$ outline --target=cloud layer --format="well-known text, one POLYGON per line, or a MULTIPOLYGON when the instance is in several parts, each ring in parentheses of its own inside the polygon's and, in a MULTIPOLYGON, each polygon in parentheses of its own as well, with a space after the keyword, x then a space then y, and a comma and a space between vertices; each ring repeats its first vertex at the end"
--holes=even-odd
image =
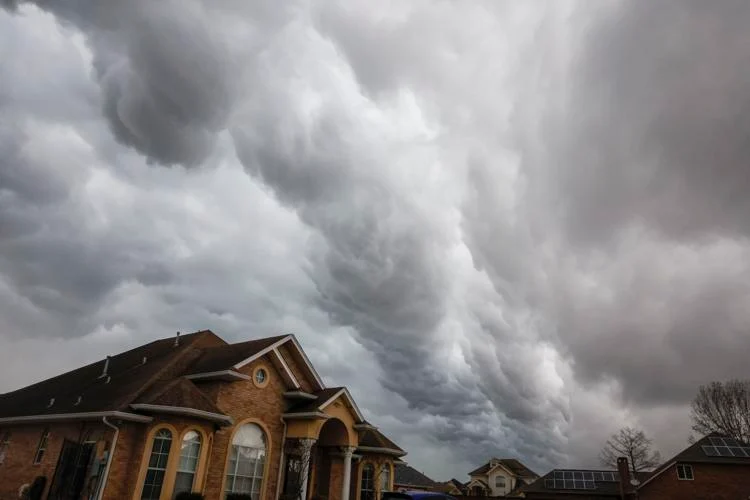
POLYGON ((745 106, 748 9, 740 2, 631 2, 589 3, 391 2, 376 8, 366 2, 255 2, 223 1, 103 2, 95 9, 73 1, 23 3, 0 12, 0 136, 0 324, 2 391, 34 380, 23 359, 42 357, 47 375, 149 339, 207 326, 233 340, 294 330, 329 381, 348 384, 367 413, 410 452, 410 461, 438 478, 459 477, 490 456, 517 456, 540 470, 561 465, 591 466, 606 436, 624 424, 642 425, 668 454, 685 442, 687 403, 699 383, 743 374, 748 346, 748 225, 745 106))

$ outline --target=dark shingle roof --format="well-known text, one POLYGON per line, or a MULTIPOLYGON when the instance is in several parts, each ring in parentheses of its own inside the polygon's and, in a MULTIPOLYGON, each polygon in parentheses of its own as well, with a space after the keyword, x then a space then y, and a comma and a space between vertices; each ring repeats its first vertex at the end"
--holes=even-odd
POLYGON ((394 484, 402 486, 409 486, 421 488, 430 488, 436 486, 435 481, 408 465, 404 463, 394 464, 394 484))
POLYGON ((401 448, 376 429, 367 429, 360 432, 359 441, 359 446, 361 447, 386 449, 403 455, 407 454, 401 448))
POLYGON ((181 377, 171 381, 154 385, 154 389, 138 398, 134 403, 186 408, 190 408, 221 415, 225 414, 197 387, 189 380, 181 377))
MULTIPOLYGON (((594 472, 614 472, 615 481, 596 481, 596 490, 574 489, 557 489, 547 488, 545 480, 549 479, 553 479, 555 471, 561 471, 567 469, 555 469, 530 484, 526 485, 521 488, 524 494, 532 498, 537 498, 534 493, 548 493, 553 492, 573 496, 583 495, 588 499, 606 499, 614 497, 619 498, 620 494, 620 486, 618 471, 591 470, 584 470, 594 472)), ((638 478, 642 481, 649 476, 649 473, 639 473, 638 478)), ((582 469, 574 469, 577 471, 585 471, 582 469)))
POLYGON ((109 384, 106 377, 100 379, 105 363, 103 359, 77 369, 0 396, 0 418, 33 415, 41 415, 123 410, 146 388, 152 384, 162 371, 184 356, 199 354, 195 350, 191 353, 191 346, 198 340, 202 338, 213 343, 225 342, 208 330, 181 336, 178 346, 174 346, 174 337, 155 341, 111 357, 108 368, 109 384), (48 406, 51 398, 55 399, 54 405, 48 406), (80 395, 80 404, 75 404, 80 395), (145 356, 146 364, 142 363, 145 356))
POLYGON ((285 335, 247 341, 239 343, 222 345, 212 347, 204 349, 202 354, 189 368, 185 374, 190 374, 207 373, 226 370, 231 368, 236 364, 248 358, 288 336, 289 335, 285 335))
POLYGON ((492 462, 499 462, 514 474, 521 477, 530 478, 538 477, 538 475, 516 459, 503 459, 493 458, 485 464, 469 473, 470 476, 484 474, 490 471, 492 467, 492 462))

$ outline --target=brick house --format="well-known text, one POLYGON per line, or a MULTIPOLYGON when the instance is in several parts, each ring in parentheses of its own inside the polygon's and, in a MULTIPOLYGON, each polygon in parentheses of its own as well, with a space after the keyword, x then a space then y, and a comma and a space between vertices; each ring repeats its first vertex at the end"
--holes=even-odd
POLYGON ((485 464, 469 473, 470 479, 466 486, 469 496, 488 496, 493 497, 504 496, 523 484, 530 484, 540 476, 516 459, 507 459, 492 458, 485 464))
POLYGON ((42 499, 169 500, 179 491, 202 492, 207 500, 221 500, 230 492, 248 493, 253 500, 297 499, 374 500, 380 491, 393 489, 393 462, 406 453, 366 421, 346 387, 326 387, 292 334, 229 344, 209 330, 159 340, 16 391, 0 395, 0 500, 18 498, 19 490, 39 476, 47 478, 42 499))
POLYGON ((699 440, 659 467, 642 482, 638 489, 638 498, 644 500, 654 500, 658 499, 669 500, 690 498, 695 499, 730 500, 750 498, 750 447, 742 445, 733 439, 714 434, 699 440))

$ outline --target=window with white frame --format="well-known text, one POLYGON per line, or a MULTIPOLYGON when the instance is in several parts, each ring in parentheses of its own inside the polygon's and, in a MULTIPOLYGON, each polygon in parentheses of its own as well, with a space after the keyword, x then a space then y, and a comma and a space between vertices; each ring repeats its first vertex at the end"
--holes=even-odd
POLYGON ((7 452, 10 445, 10 431, 6 431, 4 432, 0 431, 0 464, 4 463, 7 452))
POLYGON ((257 424, 245 424, 238 429, 234 436, 231 447, 226 479, 225 493, 241 493, 250 494, 253 500, 259 500, 262 485, 266 459, 266 439, 263 431, 257 424))
POLYGON ((505 476, 499 475, 495 477, 495 487, 500 488, 505 488, 506 484, 506 480, 505 476))
POLYGON ((390 491, 391 487, 391 470, 389 464, 385 464, 381 466, 380 477, 380 493, 386 492, 390 491))
POLYGON ((172 433, 167 429, 161 429, 154 435, 152 447, 142 491, 141 500, 159 500, 164 482, 172 440, 172 433))
POLYGON ((181 444, 180 456, 176 474, 173 497, 182 492, 191 492, 193 488, 195 476, 199 460, 201 448, 201 436, 198 432, 191 430, 184 435, 181 444))
POLYGON ((677 475, 679 480, 694 480, 692 466, 684 464, 677 464, 677 475))
POLYGON ((49 429, 45 428, 43 431, 39 441, 37 449, 35 454, 33 464, 40 464, 42 460, 46 451, 49 435, 49 429))
POLYGON ((360 500, 374 500, 375 496, 374 485, 374 466, 370 463, 363 464, 360 485, 360 500))

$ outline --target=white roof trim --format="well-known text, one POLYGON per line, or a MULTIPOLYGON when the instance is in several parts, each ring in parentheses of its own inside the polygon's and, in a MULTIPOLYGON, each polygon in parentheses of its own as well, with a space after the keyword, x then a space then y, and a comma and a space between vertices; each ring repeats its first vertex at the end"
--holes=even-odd
POLYGON ((297 349, 304 361, 306 366, 313 376, 320 390, 324 389, 325 385, 317 372, 314 368, 298 341, 294 335, 289 335, 293 343, 297 349))
POLYGON ((328 419, 332 417, 324 413, 320 412, 301 412, 299 413, 286 413, 282 414, 282 418, 307 418, 305 419, 315 418, 328 419))
POLYGON ((377 430, 379 429, 375 426, 371 424, 367 423, 358 423, 353 425, 353 428, 357 430, 377 430))
POLYGON ((479 478, 475 477, 471 479, 471 480, 466 486, 466 487, 470 487, 472 484, 473 483, 479 483, 480 487, 481 486, 485 488, 490 486, 486 483, 479 478))
POLYGON ((361 446, 360 446, 356 449, 359 451, 374 453, 386 454, 396 456, 404 456, 407 454, 406 452, 389 448, 361 446))
POLYGON ((485 474, 489 477, 489 474, 493 471, 499 467, 502 467, 510 476, 516 478, 521 477, 523 477, 518 475, 512 471, 506 466, 501 462, 498 462, 495 466, 491 467, 485 474))
POLYGON ((147 423, 153 421, 152 417, 134 414, 128 412, 114 411, 104 411, 102 412, 92 412, 70 413, 8 417, 0 418, 0 424, 32 423, 39 422, 73 420, 90 419, 97 419, 106 417, 135 422, 147 423))
POLYGON ((235 369, 239 369, 257 359, 263 356, 269 352, 276 349, 279 346, 286 342, 290 339, 291 335, 287 335, 282 338, 269 346, 263 349, 249 357, 237 363, 232 367, 235 369))
POLYGON ((251 377, 233 370, 222 370, 220 371, 198 373, 185 376, 186 379, 194 380, 207 379, 211 379, 225 377, 234 378, 238 380, 249 380, 251 377))
POLYGON ((282 366, 284 371, 292 383, 295 388, 300 388, 300 384, 294 375, 291 371, 288 365, 281 354, 279 352, 277 348, 273 348, 273 352, 276 358, 282 366))
POLYGON ((293 391, 287 391, 283 393, 284 397, 292 398, 296 398, 310 400, 316 400, 317 398, 315 395, 301 390, 295 390, 293 391))
POLYGON ((169 414, 182 415, 200 418, 208 420, 228 424, 226 425, 231 425, 233 422, 232 418, 228 416, 196 409, 184 407, 178 407, 161 405, 145 404, 131 404, 130 407, 137 411, 148 411, 169 414))
POLYGON ((338 391, 328 400, 317 407, 322 410, 342 395, 345 395, 349 402, 351 407, 355 414, 359 422, 363 422, 365 420, 361 412, 357 406, 347 388, 344 387, 338 391))

